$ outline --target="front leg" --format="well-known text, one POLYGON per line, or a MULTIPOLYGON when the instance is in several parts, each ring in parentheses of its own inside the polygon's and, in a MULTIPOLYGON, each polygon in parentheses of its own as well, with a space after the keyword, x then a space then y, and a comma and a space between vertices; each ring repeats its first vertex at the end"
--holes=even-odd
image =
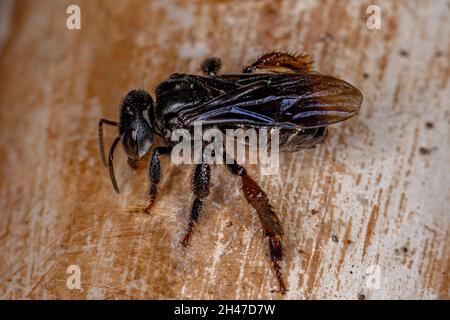
POLYGON ((156 197, 158 192, 158 186, 162 178, 162 173, 159 155, 168 154, 171 152, 171 147, 165 146, 161 146, 155 148, 152 155, 149 167, 149 176, 150 180, 149 197, 149 202, 147 206, 144 210, 149 215, 156 201, 156 197))
POLYGON ((272 209, 267 196, 265 193, 253 179, 247 174, 246 169, 236 163, 227 165, 232 174, 236 175, 241 177, 244 195, 248 203, 255 209, 261 224, 265 236, 269 238, 269 251, 279 285, 280 290, 283 294, 287 291, 284 282, 280 265, 283 257, 281 240, 282 230, 280 222, 276 214, 272 209))
POLYGON ((188 245, 192 234, 195 223, 197 223, 202 213, 205 199, 208 196, 210 187, 210 164, 205 163, 195 165, 192 183, 192 187, 194 196, 191 213, 190 213, 188 225, 186 233, 182 241, 183 246, 187 246, 188 245))

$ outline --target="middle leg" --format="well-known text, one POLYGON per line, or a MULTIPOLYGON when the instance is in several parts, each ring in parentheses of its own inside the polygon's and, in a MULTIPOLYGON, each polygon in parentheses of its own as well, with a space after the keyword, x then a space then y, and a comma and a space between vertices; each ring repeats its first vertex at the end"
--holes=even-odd
POLYGON ((218 71, 219 71, 221 66, 221 62, 220 58, 212 57, 204 60, 201 65, 201 68, 205 75, 217 75, 218 71))
POLYGON ((187 230, 182 242, 184 246, 188 245, 191 238, 195 223, 198 222, 203 211, 204 202, 209 193, 210 185, 210 165, 204 162, 195 166, 193 177, 192 186, 194 198, 188 224, 187 230))

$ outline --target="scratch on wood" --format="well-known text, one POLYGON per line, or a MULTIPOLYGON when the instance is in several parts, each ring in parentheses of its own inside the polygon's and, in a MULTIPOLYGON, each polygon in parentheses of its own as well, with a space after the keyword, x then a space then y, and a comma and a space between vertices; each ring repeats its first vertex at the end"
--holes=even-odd
POLYGON ((379 213, 379 207, 378 205, 374 205, 371 211, 371 216, 370 214, 369 220, 367 224, 365 237, 364 242, 362 258, 366 255, 368 247, 370 246, 372 237, 374 232, 378 217, 379 213))

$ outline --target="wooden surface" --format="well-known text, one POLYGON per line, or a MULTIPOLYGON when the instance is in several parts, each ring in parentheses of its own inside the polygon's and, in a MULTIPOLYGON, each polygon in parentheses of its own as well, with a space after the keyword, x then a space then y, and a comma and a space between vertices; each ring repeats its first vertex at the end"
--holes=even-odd
MULTIPOLYGON (((366 1, 49 1, 2 1, 0 68, 0 297, 6 299, 78 298, 87 299, 175 298, 362 299, 396 298, 449 299, 450 226, 450 172, 449 1, 375 1, 381 8, 382 30, 369 30, 366 26, 366 1), (190 207, 190 166, 171 167, 168 159, 162 160, 166 177, 156 209, 151 217, 139 211, 146 205, 147 157, 133 173, 127 166, 123 152, 117 154, 117 173, 122 194, 113 193, 107 171, 100 162, 97 144, 97 121, 101 116, 117 120, 119 100, 133 87, 151 89, 173 72, 198 73, 201 60, 211 55, 223 57, 224 72, 235 72, 260 53, 277 49, 311 53, 318 71, 343 78, 362 90, 365 99, 359 116, 332 128, 327 143, 311 150, 281 156, 281 176, 261 177, 254 166, 248 169, 268 193, 284 225, 285 260, 283 268, 289 290, 286 296, 270 292, 278 287, 268 259, 267 244, 240 191, 240 182, 221 167, 213 168, 211 192, 206 211, 187 250, 180 245, 190 207), (81 6, 82 30, 66 30, 66 7, 74 2, 81 6), (81 290, 69 290, 66 285, 68 265, 78 265, 81 270, 81 290), (366 284, 375 269, 380 271, 379 288, 366 284)), ((107 129, 108 145, 117 133, 107 129)))

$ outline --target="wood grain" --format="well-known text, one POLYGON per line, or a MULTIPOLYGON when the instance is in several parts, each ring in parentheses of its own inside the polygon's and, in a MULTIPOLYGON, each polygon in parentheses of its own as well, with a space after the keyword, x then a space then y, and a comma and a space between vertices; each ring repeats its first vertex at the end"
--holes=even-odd
MULTIPOLYGON (((110 1, 2 1, 0 64, 0 240, 0 297, 4 299, 153 299, 157 298, 300 299, 449 299, 450 227, 449 220, 450 196, 450 90, 449 86, 450 34, 450 6, 448 1, 376 1, 381 8, 382 30, 368 30, 366 23, 368 1, 110 1), (117 119, 119 101, 132 88, 151 89, 173 72, 198 73, 201 60, 211 55, 223 58, 224 72, 235 72, 258 55, 275 49, 311 53, 318 71, 345 79, 363 91, 364 101, 359 116, 332 128, 328 141, 315 149, 282 156, 280 176, 260 176, 256 167, 247 168, 267 192, 283 223, 286 257, 283 268, 289 290, 285 296, 270 291, 278 287, 269 262, 266 243, 240 191, 240 182, 221 167, 212 168, 213 188, 206 211, 187 250, 180 245, 190 205, 190 166, 173 167, 164 159, 165 180, 155 212, 149 217, 141 212, 146 203, 148 157, 139 163, 138 171, 130 172, 123 153, 117 155, 117 175, 123 193, 115 195, 98 153, 96 128, 99 117, 117 119), (80 4, 83 29, 70 31, 65 27, 67 5, 80 4), (81 291, 66 288, 67 266, 75 264, 81 268, 81 291), (372 271, 380 270, 380 287, 367 286, 372 271)), ((107 143, 111 143, 116 132, 107 130, 107 143)))

